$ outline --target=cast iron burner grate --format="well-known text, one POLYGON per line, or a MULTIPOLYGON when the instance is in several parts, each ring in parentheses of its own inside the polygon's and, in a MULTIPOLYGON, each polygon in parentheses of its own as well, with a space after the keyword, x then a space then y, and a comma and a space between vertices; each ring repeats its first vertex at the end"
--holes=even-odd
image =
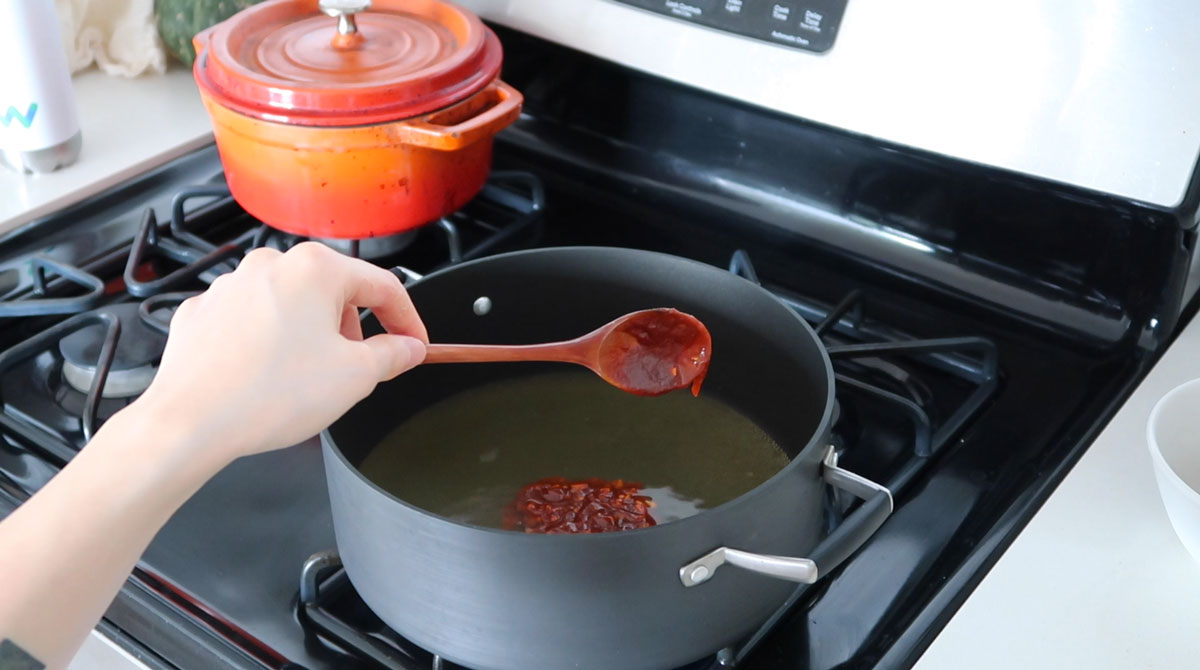
MULTIPOLYGON (((96 308, 139 299, 137 316, 146 326, 165 335, 173 309, 185 299, 198 293, 221 274, 232 271, 246 252, 261 245, 285 249, 306 239, 270 229, 242 212, 223 183, 184 188, 172 199, 170 221, 160 225, 153 209, 146 209, 131 245, 104 254, 76 267, 42 255, 30 258, 31 288, 0 300, 0 318, 67 316, 59 322, 48 321, 33 335, 0 353, 0 380, 11 380, 19 392, 0 398, 0 428, 61 468, 92 436, 104 420, 129 401, 102 397, 123 337, 121 320, 96 308), (44 376, 59 377, 63 359, 58 350, 62 339, 86 329, 95 330, 100 341, 88 391, 78 396, 59 381, 48 383, 44 376), (53 395, 56 389, 73 400, 69 408, 53 395), (41 388, 30 406, 29 390, 41 388)), ((427 237, 419 257, 439 259, 426 272, 473 259, 539 235, 545 196, 542 182, 529 172, 495 171, 477 197, 460 210, 419 231, 427 237)), ((342 252, 358 255, 359 241, 345 241, 342 252)))
MULTIPOLYGON (((868 297, 856 289, 834 306, 826 306, 778 291, 772 291, 812 325, 825 344, 835 368, 838 417, 832 437, 842 465, 873 480, 885 483, 897 500, 999 388, 998 353, 992 341, 978 337, 915 339, 868 319, 868 297), (887 430, 882 424, 903 425, 900 431, 887 430), (897 441, 896 432, 907 436, 897 441)), ((387 670, 459 670, 457 666, 399 636, 373 614, 353 589, 335 550, 311 555, 302 568, 297 618, 324 642, 387 670)), ((739 666, 782 619, 792 613, 811 587, 802 584, 762 626, 742 643, 678 670, 713 670, 739 666)), ((836 527, 855 502, 831 493, 826 506, 827 531, 836 527)), ((740 250, 733 254, 729 271, 762 285, 747 253, 740 250)))

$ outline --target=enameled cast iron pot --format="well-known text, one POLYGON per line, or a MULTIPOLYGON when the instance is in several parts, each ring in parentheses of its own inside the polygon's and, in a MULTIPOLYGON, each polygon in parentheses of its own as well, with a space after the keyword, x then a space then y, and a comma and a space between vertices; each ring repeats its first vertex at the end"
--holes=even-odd
POLYGON ((545 668, 672 668, 696 660, 740 639, 769 617, 801 583, 811 583, 845 559, 877 529, 893 508, 888 490, 837 467, 829 449, 834 383, 828 356, 811 327, 769 292, 728 272, 682 258, 628 249, 575 247, 516 252, 467 263, 427 276, 409 287, 434 342, 523 343, 567 339, 632 310, 668 305, 696 315, 708 326, 713 338, 713 360, 702 393, 714 395, 757 423, 788 453, 791 462, 767 482, 734 500, 691 517, 640 530, 586 535, 533 535, 464 525, 419 509, 383 491, 355 469, 369 451, 409 414, 462 390, 527 369, 501 365, 422 366, 382 386, 321 435, 338 549, 351 581, 371 609, 402 635, 456 663, 482 670, 545 668), (866 499, 832 535, 822 538, 822 508, 826 482, 866 499), (492 310, 479 316, 472 307, 480 296, 491 298, 492 310))
POLYGON ((359 239, 397 233, 425 224, 461 207, 481 189, 490 171, 493 136, 519 116, 523 96, 497 78, 503 54, 498 39, 474 14, 441 0, 373 0, 320 0, 281 0, 266 0, 195 36, 194 76, 213 125, 215 139, 231 193, 246 211, 276 229, 310 237, 359 239))

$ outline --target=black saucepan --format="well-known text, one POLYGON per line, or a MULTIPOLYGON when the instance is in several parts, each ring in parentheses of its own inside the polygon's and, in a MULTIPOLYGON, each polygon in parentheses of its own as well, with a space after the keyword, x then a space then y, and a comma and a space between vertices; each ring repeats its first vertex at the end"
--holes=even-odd
POLYGON ((415 411, 454 394, 523 370, 526 364, 423 366, 383 385, 321 435, 337 542, 345 570, 363 599, 383 621, 414 642, 459 664, 483 670, 543 668, 669 668, 683 665, 738 641, 767 619, 801 583, 811 583, 837 565, 869 538, 892 510, 887 489, 838 468, 828 446, 834 405, 834 381, 828 356, 813 330, 783 303, 759 286, 719 269, 682 258, 637 250, 577 247, 516 252, 466 263, 417 280, 408 288, 435 342, 526 343, 571 338, 629 311, 666 305, 697 315, 711 331, 714 352, 704 390, 752 420, 783 448, 790 460, 777 474, 744 495, 694 516, 640 530, 582 535, 525 534, 457 523, 404 502, 371 482, 356 469, 374 446, 415 411), (865 499, 835 532, 823 538, 822 514, 826 483, 865 499), (490 310, 479 310, 478 298, 490 298, 490 310))

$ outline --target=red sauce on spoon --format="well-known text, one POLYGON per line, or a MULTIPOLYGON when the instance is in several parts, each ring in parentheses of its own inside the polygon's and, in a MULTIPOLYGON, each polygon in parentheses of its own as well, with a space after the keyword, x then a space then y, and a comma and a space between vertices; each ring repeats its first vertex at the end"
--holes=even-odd
POLYGON ((610 383, 631 393, 648 396, 658 395, 690 386, 694 396, 698 394, 708 369, 712 350, 711 336, 705 326, 693 316, 671 308, 661 308, 635 313, 619 323, 603 338, 598 351, 598 366, 600 374, 610 383))

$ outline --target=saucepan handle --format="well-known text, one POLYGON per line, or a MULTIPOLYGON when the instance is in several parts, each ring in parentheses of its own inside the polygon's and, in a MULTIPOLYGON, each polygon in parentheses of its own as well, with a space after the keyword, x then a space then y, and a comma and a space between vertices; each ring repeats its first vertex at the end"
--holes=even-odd
POLYGON ((423 275, 404 266, 398 265, 391 269, 391 272, 401 279, 402 283, 406 286, 416 281, 423 279, 423 275))
POLYGON ((817 546, 808 559, 759 554, 726 547, 720 547, 685 565, 678 572, 684 587, 694 587, 711 579, 719 567, 728 564, 768 576, 805 584, 814 583, 824 574, 834 569, 863 545, 883 523, 893 510, 893 501, 890 491, 886 487, 839 467, 836 452, 830 446, 823 460, 823 477, 825 482, 864 500, 863 504, 817 546))
POLYGON ((195 62, 199 64, 202 60, 203 53, 208 47, 212 34, 217 26, 210 26, 210 27, 200 31, 193 36, 192 41, 193 47, 195 54, 195 62))

